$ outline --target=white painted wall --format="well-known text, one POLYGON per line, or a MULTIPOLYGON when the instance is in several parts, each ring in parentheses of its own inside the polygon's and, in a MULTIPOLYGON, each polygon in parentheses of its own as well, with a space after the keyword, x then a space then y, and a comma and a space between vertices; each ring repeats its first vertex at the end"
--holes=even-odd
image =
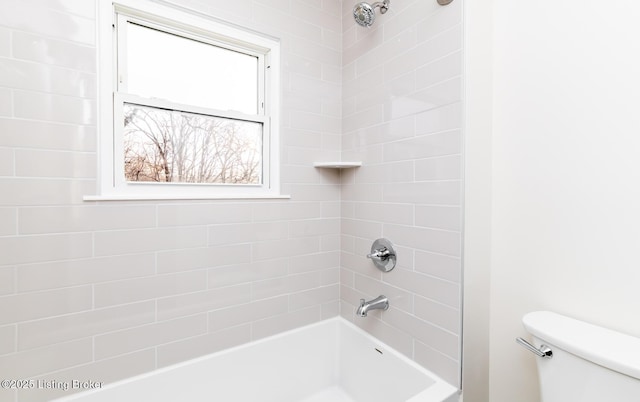
POLYGON ((526 335, 519 321, 527 311, 548 309, 640 336, 638 314, 640 303, 640 224, 640 59, 640 3, 632 1, 603 2, 599 1, 529 2, 495 0, 494 5, 494 126, 492 148, 492 225, 490 402, 532 402, 539 401, 534 357, 514 343, 514 337, 526 335))

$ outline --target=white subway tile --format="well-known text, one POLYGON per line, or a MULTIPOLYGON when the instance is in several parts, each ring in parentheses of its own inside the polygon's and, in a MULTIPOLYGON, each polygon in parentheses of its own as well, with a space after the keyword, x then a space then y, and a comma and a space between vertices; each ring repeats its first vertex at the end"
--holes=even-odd
MULTIPOLYGON (((322 78, 322 66, 321 62, 312 60, 305 58, 292 54, 288 54, 283 64, 283 68, 287 70, 288 72, 318 79, 322 78)), ((298 93, 294 91, 289 94, 294 95, 298 93)))
POLYGON ((0 195, 0 206, 17 206, 56 205, 83 204, 83 195, 95 194, 96 188, 95 181, 91 180, 42 179, 36 178, 0 178, 0 188, 4 188, 0 195))
POLYGON ((211 246, 218 246, 242 243, 251 243, 261 241, 287 238, 289 233, 287 222, 262 222, 258 223, 239 223, 223 225, 213 225, 208 227, 208 244, 211 246))
POLYGON ((355 254, 347 253, 342 253, 341 258, 341 267, 360 274, 364 275, 369 276, 376 279, 381 280, 382 272, 375 268, 370 260, 366 258, 366 254, 370 252, 368 249, 366 253, 355 254))
POLYGON ((369 300, 384 294, 389 300, 389 305, 410 313, 413 311, 413 296, 408 292, 395 286, 364 276, 355 274, 355 288, 368 296, 366 299, 369 300))
POLYGON ((158 257, 157 265, 158 273, 165 273, 178 272, 237 264, 248 263, 251 259, 251 244, 241 244, 237 245, 229 245, 217 247, 195 248, 180 250, 162 251, 157 253, 158 257))
POLYGON ((460 359, 454 359, 438 351, 431 347, 420 342, 416 341, 414 346, 415 356, 415 361, 425 367, 427 367, 433 372, 448 383, 460 387, 460 359))
POLYGON ((432 16, 428 16, 426 20, 419 23, 418 26, 418 39, 420 42, 431 39, 455 26, 454 30, 463 31, 460 25, 462 18, 462 5, 459 1, 455 4, 450 4, 448 7, 440 8, 440 12, 432 16))
POLYGON ((416 132, 418 135, 431 134, 453 130, 461 128, 462 120, 462 105, 459 103, 454 103, 421 113, 416 116, 416 132))
MULTIPOLYGON (((416 250, 415 255, 416 256, 415 267, 416 271, 449 281, 457 283, 461 283, 461 261, 459 257, 456 257, 416 250)), ((423 293, 419 293, 422 295, 427 295, 423 293)))
POLYGON ((258 19, 262 21, 269 21, 268 25, 276 28, 296 37, 301 41, 312 43, 321 43, 321 29, 319 25, 311 24, 301 19, 290 13, 284 13, 272 7, 265 6, 261 4, 254 4, 254 19, 258 19))
POLYGON ((8 88, 0 88, 0 117, 4 116, 5 117, 11 117, 13 114, 13 109, 12 90, 8 88))
POLYGON ((392 223, 404 225, 414 224, 414 206, 407 204, 398 204, 370 203, 363 202, 357 203, 357 207, 355 210, 355 218, 359 220, 372 221, 383 223, 392 223))
POLYGON ((319 272, 320 276, 320 286, 339 285, 340 279, 340 270, 338 266, 334 268, 326 269, 319 272))
POLYGON ((176 226, 235 223, 247 222, 251 220, 251 216, 250 212, 251 206, 248 204, 232 204, 228 203, 206 204, 191 204, 160 205, 157 207, 158 211, 158 226, 176 226))
POLYGON ((391 308, 383 314, 383 320, 392 326, 409 334, 417 340, 428 345, 454 359, 459 358, 459 351, 458 336, 450 332, 426 322, 412 315, 397 309, 391 308))
POLYGON ((290 11, 290 0, 255 0, 255 3, 257 3, 273 8, 282 12, 289 13, 290 11))
POLYGON ((93 99, 84 99, 75 97, 24 91, 20 90, 14 90, 14 116, 19 118, 85 125, 95 125, 97 121, 97 114, 96 101, 93 99))
POLYGON ((94 243, 95 253, 96 256, 102 256, 133 253, 140 253, 152 251, 202 247, 206 245, 206 227, 187 227, 147 229, 139 229, 97 232, 94 235, 95 239, 94 243))
POLYGON ((455 180, 453 181, 413 182, 414 183, 390 183, 385 186, 384 191, 383 201, 391 203, 408 203, 425 204, 448 205, 459 205, 461 201, 461 185, 460 181, 455 180))
POLYGON ((252 340, 256 340, 282 332, 319 321, 321 316, 321 306, 313 306, 307 308, 257 321, 252 323, 252 340))
POLYGON ((242 284, 239 285, 192 293, 161 298, 157 302, 157 320, 165 320, 209 311, 249 302, 251 298, 251 284, 242 284))
POLYGON ((460 310, 441 304, 429 299, 416 295, 414 299, 414 313, 418 318, 431 323, 455 334, 460 334, 460 325, 461 319, 460 310))
POLYGON ((5 326, 0 326, 0 355, 3 355, 15 352, 16 350, 16 325, 7 325, 5 326))
POLYGON ((0 267, 0 296, 5 295, 13 294, 16 290, 15 281, 16 283, 16 271, 14 267, 0 267))
POLYGON ((335 248, 331 248, 330 251, 321 253, 297 256, 290 258, 289 271, 291 273, 299 273, 313 271, 323 271, 340 266, 340 260, 338 247, 335 248))
POLYGON ((224 287, 244 283, 280 277, 285 276, 288 271, 288 259, 280 260, 268 260, 257 262, 242 264, 222 266, 217 268, 213 268, 208 271, 208 288, 224 287))
POLYGON ((163 345, 157 347, 157 363, 158 367, 163 367, 180 362, 212 353, 251 341, 251 326, 248 324, 225 329, 217 332, 199 336, 163 345))
POLYGON ((62 232, 72 232, 121 229, 132 229, 154 227, 156 214, 154 206, 122 205, 82 205, 84 206, 54 207, 40 207, 18 208, 19 234, 38 234, 62 232))
POLYGON ((150 323, 155 320, 155 304, 152 300, 147 302, 137 303, 109 308, 94 310, 31 321, 18 324, 18 350, 25 350, 93 336, 109 332, 150 323))
POLYGON ((97 156, 93 153, 63 152, 59 151, 26 150, 15 150, 15 175, 22 177, 41 177, 64 178, 95 178, 97 175, 97 156))
MULTIPOLYGON (((60 39, 91 45, 95 43, 95 20, 93 19, 82 17, 40 6, 34 6, 31 2, 27 2, 20 0, 4 0, 4 8, 12 12, 0 13, 0 25, 22 31, 54 37, 60 39)), ((39 0, 39 1, 48 5, 52 3, 39 0)), ((83 3, 93 3, 84 1, 83 3)))
POLYGON ((108 282, 94 285, 94 302, 96 307, 103 307, 177 295, 185 293, 190 293, 204 290, 206 287, 206 273, 203 271, 190 271, 185 273, 161 275, 130 279, 113 282, 108 282))
POLYGON ((201 314, 172 320, 155 323, 96 336, 94 340, 94 351, 96 359, 103 359, 176 341, 202 335, 207 333, 207 318, 205 314, 201 314))
POLYGON ((288 294, 298 292, 315 288, 320 286, 321 282, 321 276, 319 271, 310 272, 275 278, 261 281, 252 282, 252 300, 257 300, 276 297, 284 294, 288 294))
POLYGON ((312 2, 308 5, 298 0, 292 0, 291 5, 291 14, 297 17, 309 24, 313 24, 322 27, 323 30, 327 29, 336 32, 342 32, 342 20, 334 13, 328 13, 323 9, 318 7, 321 3, 317 1, 312 2))
POLYGON ((5 296, 0 297, 0 324, 6 324, 32 320, 88 310, 92 307, 92 291, 90 286, 82 286, 57 290, 27 293, 5 296))
POLYGON ((91 19, 95 17, 95 3, 90 1, 82 0, 62 0, 57 2, 53 2, 46 0, 31 0, 31 2, 34 6, 41 7, 45 7, 70 14, 73 14, 85 17, 91 19))
POLYGON ((339 287, 336 283, 335 285, 326 286, 291 294, 290 297, 290 310, 292 311, 331 302, 335 300, 339 297, 339 287))
POLYGON ((16 264, 57 260, 71 259, 87 257, 91 256, 92 250, 92 237, 90 233, 83 233, 79 234, 47 235, 23 236, 0 237, 0 250, 11 250, 11 252, 4 252, 0 253, 0 265, 16 264))
POLYGON ((0 148, 0 176, 14 176, 15 172, 14 165, 15 167, 14 150, 7 148, 0 148))
POLYGON ((381 237, 382 233, 383 226, 381 223, 377 222, 364 221, 352 219, 343 219, 342 224, 342 228, 341 233, 344 235, 349 235, 367 238, 374 239, 381 237))
POLYGON ((339 300, 336 300, 331 302, 322 304, 321 307, 321 320, 324 320, 339 316, 340 312, 340 304, 339 300))
POLYGON ((208 314, 208 324, 209 332, 216 332, 239 325, 266 318, 286 313, 289 308, 289 299, 286 295, 272 298, 226 308, 213 311, 208 314))
MULTIPOLYGON (((41 63, 54 65, 91 73, 96 73, 96 51, 94 47, 64 41, 31 34, 26 32, 14 31, 12 34, 13 57, 17 59, 22 59, 41 63)), ((83 3, 91 4, 93 2, 83 1, 83 3)))
POLYGON ((374 49, 359 57, 356 61, 356 70, 358 75, 362 74, 373 67, 378 66, 380 60, 388 60, 411 49, 416 45, 417 35, 416 27, 410 27, 394 37, 392 39, 385 41, 374 49))
POLYGON ((400 161, 400 162, 380 164, 376 165, 368 165, 361 168, 356 172, 355 177, 356 183, 363 183, 380 184, 404 182, 409 182, 414 180, 414 165, 413 161, 400 161))
POLYGON ((451 155, 453 156, 448 156, 432 158, 417 160, 415 163, 415 179, 418 181, 433 180, 458 180, 462 179, 462 157, 459 155, 451 155))
MULTIPOLYGON (((291 49, 292 53, 302 57, 328 64, 337 66, 341 65, 342 56, 341 52, 324 45, 320 44, 322 42, 320 29, 318 27, 318 32, 313 32, 312 35, 319 35, 316 42, 311 42, 307 39, 291 38, 291 49)), ((304 30, 317 28, 300 21, 304 30)))
MULTIPOLYGON (((299 111, 317 114, 322 114, 322 99, 316 98, 312 94, 304 92, 295 92, 287 90, 283 93, 282 100, 282 106, 283 110, 292 111, 299 111)), ((284 145, 301 146, 307 147, 310 142, 312 144, 321 141, 319 137, 315 137, 315 142, 312 137, 305 143, 301 145, 296 142, 301 140, 296 138, 300 133, 304 133, 304 131, 299 129, 292 130, 287 123, 287 127, 283 127, 281 131, 282 136, 285 141, 284 145)), ((306 137, 310 137, 312 135, 317 136, 316 132, 310 131, 306 137)))
POLYGON ((395 269, 393 275, 385 276, 385 281, 393 285, 424 297, 449 306, 455 308, 460 308, 460 286, 459 284, 404 269, 395 269))
POLYGON ((390 239, 394 239, 394 244, 409 247, 420 250, 424 250, 459 257, 461 252, 461 236, 460 232, 417 227, 411 226, 405 226, 390 224, 384 226, 384 236, 390 239))
POLYGON ((416 59, 416 66, 422 66, 447 55, 456 52, 460 50, 462 46, 462 29, 458 26, 441 33, 436 37, 430 38, 429 40, 420 42, 413 51, 416 59))
POLYGON ((253 245, 252 250, 252 258, 257 261, 260 260, 280 258, 300 255, 314 253, 319 251, 319 240, 315 237, 304 237, 300 238, 296 238, 258 242, 253 245))
POLYGON ((84 98, 96 98, 96 78, 95 74, 88 73, 44 64, 12 59, 6 59, 0 58, 0 70, 4 72, 0 76, 0 85, 5 87, 17 89, 37 91, 84 98))
POLYGON ((317 130, 325 132, 339 134, 341 129, 341 119, 334 117, 329 117, 318 114, 304 112, 302 111, 291 111, 291 127, 295 129, 310 130, 317 130))
POLYGON ((11 54, 11 36, 16 33, 8 29, 0 28, 0 57, 9 57, 11 54))
POLYGON ((462 217, 460 207, 438 206, 429 206, 415 205, 415 225, 425 227, 448 230, 455 231, 461 231, 462 217))
POLYGON ((130 254, 130 255, 62 261, 51 261, 34 264, 22 265, 17 268, 17 274, 18 292, 24 292, 67 287, 87 284, 87 285, 151 275, 155 273, 155 256, 151 254, 130 254))
POLYGON ((462 51, 457 51, 423 66, 416 71, 416 90, 422 89, 461 75, 462 73, 462 51))
MULTIPOLYGON (((328 82, 320 77, 312 77, 296 74, 291 74, 290 79, 290 90, 294 93, 302 93, 313 94, 313 97, 319 100, 323 100, 336 102, 339 101, 340 87, 340 82, 328 82)), ((339 129, 333 132, 339 133, 339 129)), ((328 67, 324 67, 325 71, 328 67)), ((336 69, 339 67, 333 67, 336 69)))
POLYGON ((7 373, 11 373, 12 378, 23 379, 53 371, 59 370, 67 368, 92 361, 92 342, 91 337, 79 340, 30 350, 4 356, 0 356, 0 372, 7 373))
POLYGON ((329 219, 325 218, 323 219, 302 220, 292 221, 288 222, 289 228, 289 233, 291 237, 316 236, 327 235, 337 233, 340 229, 340 219, 329 219))
POLYGON ((431 1, 414 1, 412 2, 408 2, 406 7, 402 8, 401 5, 394 2, 393 9, 395 12, 393 16, 387 20, 385 15, 384 28, 384 35, 386 40, 390 39, 407 29, 407 27, 420 27, 420 23, 426 16, 431 15, 440 10, 441 7, 436 3, 431 1))
POLYGON ((8 236, 17 234, 17 210, 14 208, 0 208, 0 236, 8 236))
POLYGON ((97 136, 95 127, 54 123, 55 122, 43 122, 14 119, 6 119, 0 118, 0 130, 3 134, 0 137, 0 146, 4 146, 22 148, 31 148, 53 150, 67 150, 96 152, 96 140, 97 136))

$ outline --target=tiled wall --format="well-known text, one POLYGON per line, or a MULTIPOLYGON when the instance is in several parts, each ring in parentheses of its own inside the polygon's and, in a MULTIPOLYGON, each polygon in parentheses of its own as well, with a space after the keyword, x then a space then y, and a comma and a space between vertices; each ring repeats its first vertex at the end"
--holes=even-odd
MULTIPOLYGON (((341 7, 336 1, 174 1, 281 39, 283 59, 282 90, 282 188, 291 200, 231 202, 83 202, 82 196, 96 193, 96 113, 95 2, 87 0, 2 0, 0 16, 0 373, 2 378, 36 378, 61 381, 75 379, 109 382, 339 314, 340 180, 334 172, 315 169, 312 162, 339 159, 341 126, 341 7)), ((0 401, 37 401, 61 394, 50 390, 0 390, 0 401)))
POLYGON ((460 357, 459 347, 460 327, 461 257, 462 120, 461 91, 462 1, 458 0, 445 7, 439 6, 435 0, 392 0, 390 10, 384 16, 378 15, 372 28, 360 28, 350 17, 352 2, 343 2, 343 160, 363 160, 363 167, 344 172, 342 178, 341 283, 341 314, 374 334, 453 384, 458 384, 460 357), (369 253, 372 241, 384 236, 397 246, 398 266, 390 273, 381 273, 364 256, 369 253), (354 317, 353 312, 360 298, 370 299, 381 294, 389 296, 391 309, 381 314, 378 310, 365 319, 354 317))
MULTIPOLYGON (((352 1, 326 0, 171 0, 175 3, 282 39, 282 188, 291 200, 191 202, 83 202, 82 195, 96 194, 96 115, 95 2, 87 0, 3 0, 0 16, 0 374, 54 380, 84 379, 109 382, 339 314, 351 319, 357 300, 384 293, 391 298, 392 310, 356 322, 449 381, 457 384, 460 274, 460 9, 458 0, 446 8, 425 0, 393 0, 391 10, 370 29, 357 28, 350 16, 352 1), (399 268, 383 276, 364 258, 373 239, 385 236, 398 246, 399 268), (364 161, 364 167, 344 172, 313 168, 313 162, 342 159, 364 161)), ((40 401, 60 394, 53 390, 0 390, 0 401, 40 401)))

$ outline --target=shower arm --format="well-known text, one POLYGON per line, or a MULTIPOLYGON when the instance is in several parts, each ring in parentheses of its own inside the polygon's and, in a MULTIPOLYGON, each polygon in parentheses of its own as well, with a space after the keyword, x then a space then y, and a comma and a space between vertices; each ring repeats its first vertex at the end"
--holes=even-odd
POLYGON ((376 2, 372 4, 371 5, 372 8, 379 8, 381 14, 385 14, 388 11, 389 7, 390 0, 385 0, 382 2, 376 2))

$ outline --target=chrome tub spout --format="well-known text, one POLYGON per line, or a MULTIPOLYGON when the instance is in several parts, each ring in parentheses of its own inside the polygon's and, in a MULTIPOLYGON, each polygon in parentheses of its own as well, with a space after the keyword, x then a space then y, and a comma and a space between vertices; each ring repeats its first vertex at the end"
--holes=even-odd
POLYGON ((357 316, 362 317, 366 317, 369 310, 379 309, 383 310, 387 310, 389 307, 389 303, 388 298, 383 295, 369 301, 365 301, 364 299, 360 299, 360 304, 356 312, 357 316))

